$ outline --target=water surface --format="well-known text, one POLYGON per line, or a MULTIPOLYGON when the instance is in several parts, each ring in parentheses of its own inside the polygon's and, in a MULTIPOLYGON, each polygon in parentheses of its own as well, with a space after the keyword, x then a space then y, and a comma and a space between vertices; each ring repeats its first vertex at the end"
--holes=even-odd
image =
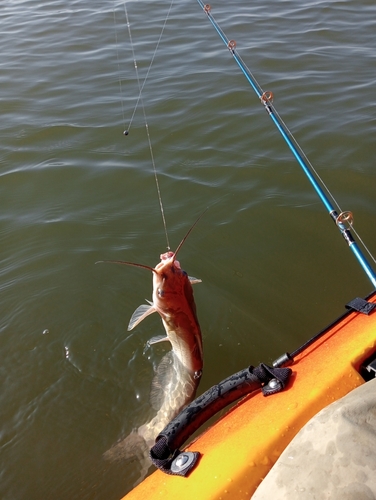
MULTIPOLYGON (((129 335, 127 325, 133 310, 151 295, 151 276, 142 269, 94 264, 101 259, 119 259, 155 265, 166 244, 142 109, 138 107, 128 137, 123 137, 138 99, 138 86, 123 3, 88 0, 38 2, 9 0, 1 7, 0 106, 0 248, 1 458, 0 496, 4 499, 118 499, 131 489, 138 477, 137 463, 107 463, 102 454, 150 416, 149 391, 154 369, 164 352, 164 345, 144 351, 147 339, 163 332, 159 318, 150 317, 129 335)), ((181 250, 179 258, 187 272, 204 280, 194 289, 204 342, 205 366, 200 392, 247 365, 271 361, 286 350, 293 350, 344 311, 344 304, 356 296, 364 296, 373 289, 249 86, 195 0, 175 2, 142 94, 162 196, 171 247, 175 248, 198 215, 210 207, 181 250)), ((213 14, 229 38, 236 39, 239 53, 265 90, 273 90, 278 111, 341 206, 355 213, 355 226, 370 249, 376 253, 376 181, 375 56, 376 6, 370 0, 248 2, 219 0, 211 5, 213 14)), ((140 79, 145 77, 171 2, 161 1, 130 1, 126 3, 140 79)))

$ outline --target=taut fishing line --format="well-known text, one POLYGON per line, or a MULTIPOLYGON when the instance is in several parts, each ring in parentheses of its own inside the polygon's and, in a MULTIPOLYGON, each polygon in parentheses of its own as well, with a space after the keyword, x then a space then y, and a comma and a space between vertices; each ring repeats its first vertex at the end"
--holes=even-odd
POLYGON ((251 72, 240 56, 236 49, 236 42, 228 38, 211 13, 211 6, 208 4, 204 4, 201 0, 197 0, 213 26, 231 53, 239 67, 258 96, 297 160, 333 219, 361 265, 368 276, 371 280, 374 286, 376 286, 376 275, 363 256, 360 251, 348 228, 351 228, 356 235, 365 250, 374 262, 376 261, 372 254, 353 227, 353 218, 351 212, 343 212, 332 194, 302 150, 292 133, 277 112, 272 103, 273 99, 273 93, 269 91, 264 92, 251 72), (331 204, 329 197, 340 212, 339 216, 331 204))
POLYGON ((298 143, 291 131, 281 117, 271 102, 268 103, 273 110, 273 112, 278 118, 288 133, 295 146, 298 150, 301 155, 314 173, 317 178, 339 211, 340 215, 344 214, 343 221, 338 220, 337 225, 338 222, 347 223, 356 236, 371 259, 376 263, 376 260, 354 227, 354 223, 352 215, 350 212, 343 212, 339 204, 325 183, 322 178, 314 167, 298 143))
MULTIPOLYGON (((156 185, 159 203, 166 239, 167 245, 167 249, 170 250, 170 246, 169 241, 167 227, 162 199, 152 145, 147 118, 143 100, 142 93, 148 77, 163 35, 164 30, 172 8, 174 0, 171 0, 171 2, 165 19, 150 63, 144 80, 142 84, 139 75, 137 61, 136 59, 129 18, 126 5, 126 1, 124 1, 124 10, 130 43, 136 76, 139 92, 138 97, 131 116, 128 127, 124 130, 123 135, 128 136, 137 109, 139 104, 141 104, 145 125, 147 137, 151 159, 156 185)), ((125 121, 123 99, 123 95, 121 83, 119 59, 117 55, 118 62, 119 82, 122 104, 123 122, 125 126, 125 121)), ((118 41, 115 16, 115 8, 114 10, 115 35, 116 41, 117 53, 118 55, 118 41)))
MULTIPOLYGON (((174 1, 175 0, 171 0, 171 2, 165 19, 162 27, 160 35, 158 40, 152 57, 148 68, 146 74, 146 75, 141 87, 139 84, 139 94, 129 123, 128 127, 124 132, 126 136, 128 134, 133 121, 133 119, 137 109, 142 96, 142 92, 147 80, 157 52, 168 20, 174 1)), ((130 25, 127 11, 126 7, 126 3, 124 1, 124 7, 128 30, 131 43, 132 47, 133 56, 134 58, 134 54, 132 42, 132 38, 130 30, 130 25)), ((136 64, 135 58, 134 60, 135 64, 136 64)), ((136 72, 137 74, 137 67, 136 72)))
MULTIPOLYGON (((354 222, 353 217, 351 212, 342 211, 341 207, 328 187, 310 161, 304 152, 295 138, 291 131, 281 117, 271 102, 268 102, 269 106, 273 109, 273 112, 278 118, 289 135, 290 139, 291 139, 301 155, 314 173, 317 178, 326 192, 340 212, 340 217, 343 213, 344 216, 342 222, 339 217, 338 222, 347 223, 362 245, 364 249, 367 253, 373 262, 376 263, 376 259, 366 245, 359 234, 356 230, 354 226, 354 222)), ((249 72, 249 70, 245 63, 242 60, 242 62, 249 72)), ((239 55, 239 59, 241 59, 239 55)))
POLYGON ((115 35, 117 62, 118 73, 119 79, 120 101, 121 101, 122 113, 124 127, 125 129, 125 119, 124 106, 123 95, 121 78, 120 65, 119 57, 118 44, 118 38, 116 20, 115 10, 114 8, 113 12, 115 35))
MULTIPOLYGON (((356 236, 371 259, 372 261, 376 263, 376 259, 366 245, 354 227, 354 220, 351 212, 343 211, 332 193, 310 161, 302 149, 289 128, 279 114, 272 102, 273 96, 271 95, 271 99, 267 98, 267 104, 273 111, 273 113, 278 119, 283 126, 293 144, 301 156, 309 166, 312 171, 321 184, 332 201, 339 211, 340 215, 337 219, 337 225, 340 223, 346 223, 356 236)), ((272 94, 269 92, 263 92, 256 79, 238 53, 237 56, 246 69, 255 81, 261 92, 261 100, 266 94, 272 94)))

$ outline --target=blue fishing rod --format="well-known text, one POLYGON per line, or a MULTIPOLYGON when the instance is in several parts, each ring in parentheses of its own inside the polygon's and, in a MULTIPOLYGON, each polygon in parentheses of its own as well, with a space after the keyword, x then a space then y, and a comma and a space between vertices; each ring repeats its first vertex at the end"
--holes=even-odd
POLYGON ((272 103, 273 99, 273 93, 269 91, 264 92, 240 57, 236 50, 236 42, 233 40, 229 40, 214 18, 211 13, 211 8, 209 4, 203 4, 202 0, 197 0, 220 37, 229 50, 241 70, 255 92, 287 144, 321 200, 332 219, 336 224, 345 240, 375 288, 376 288, 376 275, 366 259, 352 235, 350 228, 353 222, 352 213, 347 211, 338 214, 328 197, 323 190, 314 173, 312 166, 286 126, 282 121, 272 103))

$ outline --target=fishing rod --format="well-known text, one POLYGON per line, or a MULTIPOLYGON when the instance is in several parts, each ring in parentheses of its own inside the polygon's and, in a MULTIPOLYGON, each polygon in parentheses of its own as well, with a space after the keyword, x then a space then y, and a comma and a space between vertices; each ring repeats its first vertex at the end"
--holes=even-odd
POLYGON ((312 165, 310 165, 305 155, 290 132, 277 113, 272 103, 273 99, 273 93, 269 91, 263 91, 239 55, 236 50, 236 42, 227 38, 227 37, 214 18, 211 13, 211 8, 209 4, 203 4, 202 0, 197 0, 220 37, 229 50, 241 70, 251 86, 264 106, 267 112, 290 149, 330 215, 332 219, 336 224, 345 240, 363 269, 375 288, 376 288, 376 275, 357 244, 352 235, 350 228, 353 222, 352 212, 347 211, 338 213, 325 193, 319 183, 314 174, 312 165))

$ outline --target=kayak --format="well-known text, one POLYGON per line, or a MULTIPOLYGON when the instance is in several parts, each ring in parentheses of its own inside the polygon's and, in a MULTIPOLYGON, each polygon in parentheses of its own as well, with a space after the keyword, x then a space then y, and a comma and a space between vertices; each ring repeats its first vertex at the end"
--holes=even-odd
POLYGON ((261 392, 253 393, 245 397, 225 415, 188 446, 186 450, 200 452, 200 460, 187 477, 172 476, 157 470, 123 498, 129 500, 151 498, 208 499, 249 499, 283 451, 302 427, 321 410, 363 384, 375 375, 372 360, 376 359, 376 308, 371 310, 372 304, 376 304, 376 291, 366 299, 371 308, 365 313, 351 309, 320 333, 316 340, 295 357, 291 367, 292 373, 285 390, 265 398, 261 392))

